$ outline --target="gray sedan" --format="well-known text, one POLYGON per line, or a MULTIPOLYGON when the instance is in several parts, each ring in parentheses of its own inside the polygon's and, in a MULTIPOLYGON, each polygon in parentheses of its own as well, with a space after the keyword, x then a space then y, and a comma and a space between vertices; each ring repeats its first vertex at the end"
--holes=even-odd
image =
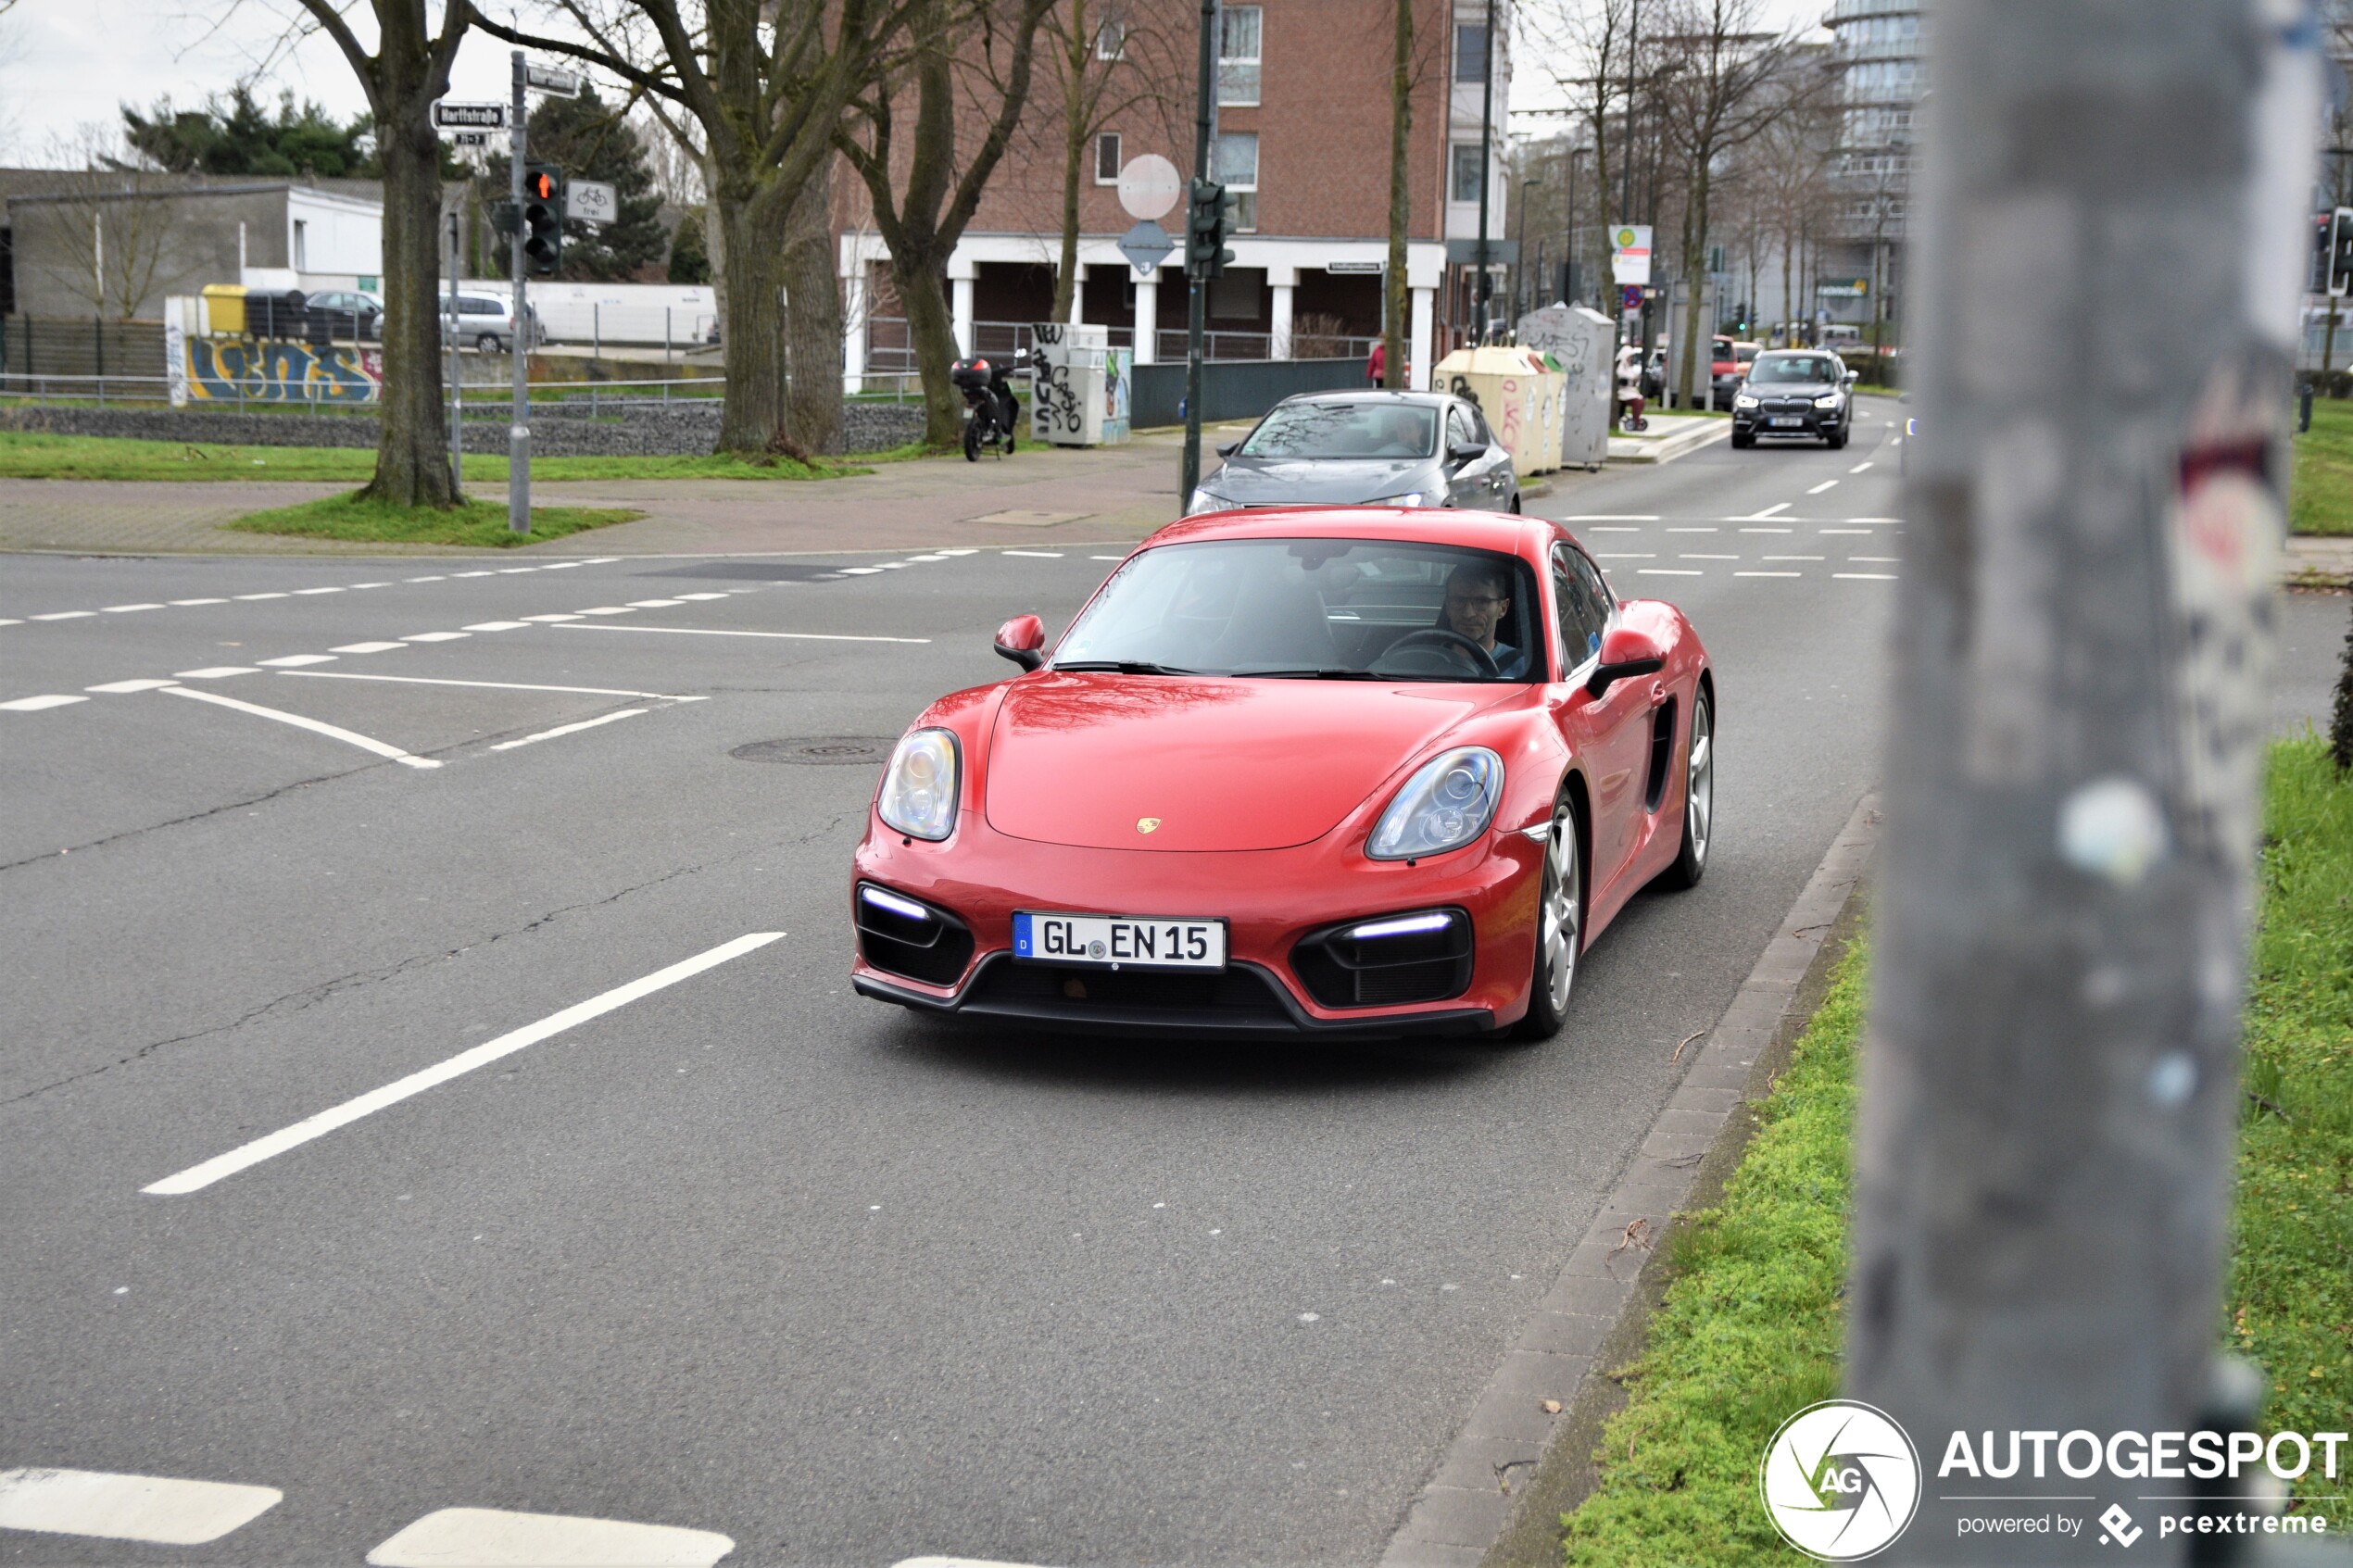
POLYGON ((1226 466, 1204 479, 1189 502, 1187 515, 1236 508, 1308 505, 1367 505, 1458 508, 1518 512, 1520 496, 1509 452, 1494 440, 1475 401, 1441 393, 1368 392, 1301 395, 1277 405, 1241 442, 1219 448, 1226 466))

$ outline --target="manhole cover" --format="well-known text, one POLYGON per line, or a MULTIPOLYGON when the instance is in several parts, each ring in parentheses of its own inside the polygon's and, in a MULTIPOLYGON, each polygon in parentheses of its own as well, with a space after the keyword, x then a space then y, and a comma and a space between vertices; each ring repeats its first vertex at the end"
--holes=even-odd
POLYGON ((896 742, 891 738, 866 736, 786 737, 750 743, 732 748, 729 755, 738 759, 774 763, 823 766, 880 765, 887 760, 896 742))

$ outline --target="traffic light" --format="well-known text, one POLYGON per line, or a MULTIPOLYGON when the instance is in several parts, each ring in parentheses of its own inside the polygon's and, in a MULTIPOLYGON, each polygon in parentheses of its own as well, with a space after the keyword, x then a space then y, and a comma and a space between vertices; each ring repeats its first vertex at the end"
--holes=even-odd
POLYGON ((2353 292, 2353 207, 2341 207, 2334 209, 2331 225, 2327 282, 2327 293, 2333 296, 2344 296, 2353 292))
POLYGON ((1222 183, 1197 179, 1191 182, 1186 257, 1188 276, 1197 279, 1211 279, 1222 276, 1236 256, 1225 245, 1233 199, 1222 183))
POLYGON ((563 219, 563 178, 561 169, 547 165, 527 165, 524 179, 522 214, 524 256, 529 270, 537 275, 553 275, 560 269, 563 219))

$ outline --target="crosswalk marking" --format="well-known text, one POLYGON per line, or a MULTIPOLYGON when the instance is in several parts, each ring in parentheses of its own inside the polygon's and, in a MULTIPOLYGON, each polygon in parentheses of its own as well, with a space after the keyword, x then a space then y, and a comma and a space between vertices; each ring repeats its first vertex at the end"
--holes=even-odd
POLYGON ((266 1486, 39 1467, 22 1467, 0 1472, 0 1528, 183 1546, 208 1543, 239 1528, 280 1502, 283 1493, 266 1486))
POLYGON ((527 1513, 478 1508, 443 1509, 416 1521, 370 1551, 364 1560, 374 1568, 610 1568, 618 1563, 637 1568, 710 1568, 735 1549, 734 1539, 712 1532, 588 1517, 527 1513))

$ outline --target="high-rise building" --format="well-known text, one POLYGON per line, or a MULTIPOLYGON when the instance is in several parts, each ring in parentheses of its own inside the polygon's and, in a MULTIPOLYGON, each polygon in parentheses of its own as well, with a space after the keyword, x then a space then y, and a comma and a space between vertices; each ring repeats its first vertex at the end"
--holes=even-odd
POLYGON ((1831 182, 1835 203, 1832 233, 1823 250, 1815 304, 1833 320, 1880 326, 1892 343, 1898 333, 1884 323, 1900 320, 1903 282, 1902 247, 1908 221, 1916 113, 1925 86, 1922 69, 1925 19, 1920 0, 1837 0, 1825 24, 1834 35, 1834 56, 1840 78, 1840 119, 1831 182))

